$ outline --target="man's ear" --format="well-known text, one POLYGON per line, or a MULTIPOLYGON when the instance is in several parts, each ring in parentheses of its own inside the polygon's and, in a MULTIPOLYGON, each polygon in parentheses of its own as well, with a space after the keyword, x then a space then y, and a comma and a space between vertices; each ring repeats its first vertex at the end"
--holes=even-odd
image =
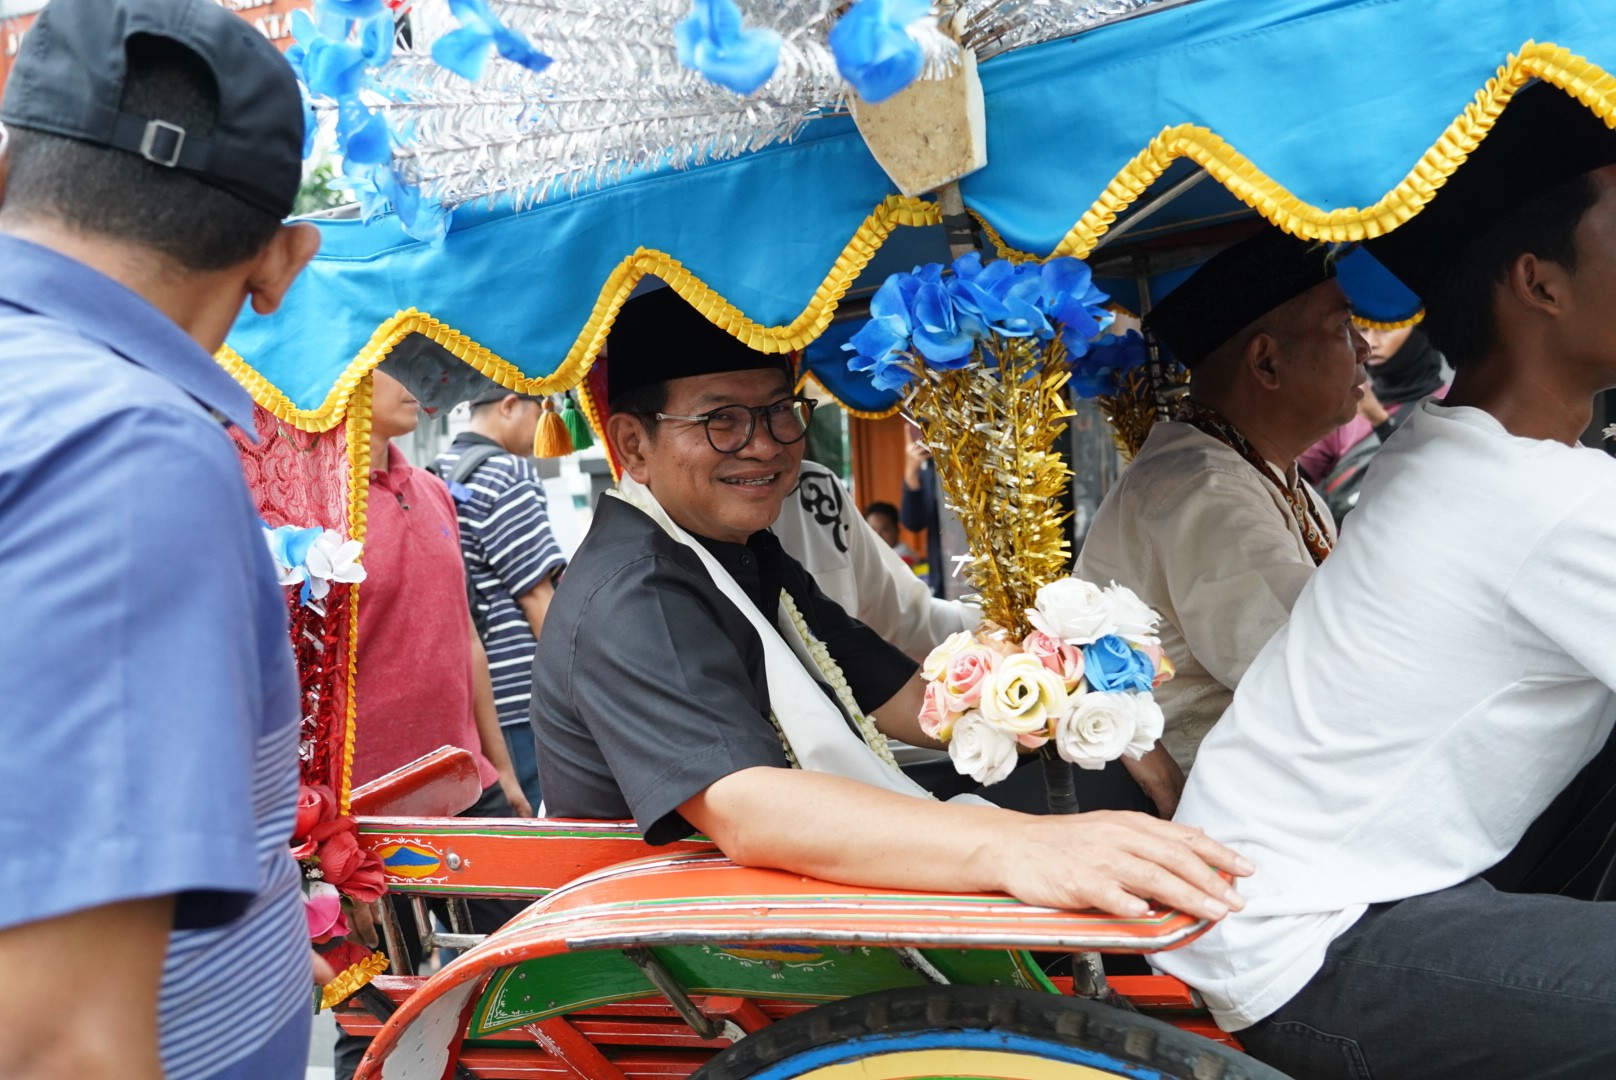
POLYGON ((1571 273, 1562 265, 1529 252, 1517 256, 1509 266, 1503 283, 1508 294, 1514 301, 1531 310, 1548 314, 1558 315, 1569 293, 1571 273))
POLYGON ((647 458, 650 451, 650 436, 641 418, 623 413, 617 413, 609 416, 606 422, 606 436, 613 452, 623 471, 642 484, 647 482, 647 458))
POLYGON ((1281 383, 1282 349, 1278 339, 1268 331, 1258 331, 1248 340, 1242 353, 1243 366, 1258 386, 1270 391, 1279 389, 1281 383))
POLYGON ((268 315, 277 310, 294 280, 320 249, 320 235, 318 229, 310 223, 294 223, 280 228, 250 266, 245 286, 251 298, 253 310, 261 315, 268 315))

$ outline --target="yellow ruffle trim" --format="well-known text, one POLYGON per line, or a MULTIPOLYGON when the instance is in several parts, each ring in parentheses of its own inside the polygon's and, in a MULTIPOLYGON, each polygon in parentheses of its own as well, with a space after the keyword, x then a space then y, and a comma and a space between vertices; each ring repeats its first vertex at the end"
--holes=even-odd
MULTIPOLYGON (((1321 210, 1291 193, 1213 131, 1187 123, 1165 128, 1113 180, 1048 256, 1087 257, 1114 222, 1181 157, 1196 162, 1240 200, 1281 229, 1307 239, 1346 242, 1381 236, 1416 215, 1486 136, 1513 95, 1534 77, 1556 85, 1616 128, 1616 79, 1597 65, 1556 45, 1529 41, 1511 55, 1402 181, 1371 206, 1321 210)), ((758 325, 666 253, 641 247, 611 272, 585 325, 556 372, 546 378, 528 379, 513 365, 460 332, 415 309, 403 310, 382 324, 315 410, 300 409, 227 346, 217 359, 265 409, 303 431, 324 431, 339 423, 360 380, 410 333, 421 333, 500 384, 523 393, 555 393, 576 386, 605 341, 617 311, 644 275, 663 279, 713 323, 760 352, 787 352, 804 347, 824 330, 849 287, 897 227, 939 224, 941 215, 934 202, 891 195, 872 211, 836 260, 804 310, 788 324, 773 327, 758 325)), ((978 217, 984 234, 1002 257, 1023 262, 1041 257, 1010 247, 992 225, 978 217)))
POLYGON ((322 988, 320 1009, 328 1009, 344 1001, 370 982, 375 977, 385 972, 389 965, 387 957, 378 952, 350 967, 336 976, 332 981, 322 988))
POLYGON ((1354 315, 1352 320, 1355 325, 1361 328, 1387 331, 1401 329, 1414 326, 1423 320, 1425 312, 1421 311, 1409 319, 1392 322, 1384 322, 1362 318, 1354 315))
MULTIPOLYGON (((349 397, 345 413, 346 449, 349 467, 347 511, 348 538, 363 543, 366 537, 371 447, 371 402, 372 380, 368 377, 360 380, 349 397)), ((356 737, 356 685, 359 632, 359 583, 350 585, 347 669, 343 751, 338 799, 340 815, 349 815, 353 760, 356 737)))
POLYGON ((547 378, 529 379, 504 358, 429 315, 412 308, 400 312, 382 324, 335 383, 324 402, 316 409, 300 409, 228 345, 220 349, 217 359, 263 408, 303 431, 325 431, 339 423, 358 383, 409 334, 420 333, 501 385, 519 393, 550 394, 576 387, 604 344, 616 315, 643 276, 657 276, 713 323, 761 353, 783 353, 803 348, 823 333, 848 289, 896 228, 935 225, 942 219, 937 206, 928 200, 893 195, 877 206, 855 232, 801 313, 788 324, 770 327, 755 322, 666 253, 642 247, 626 258, 610 274, 583 329, 557 370, 547 378))
POLYGON ((1616 109, 1616 80, 1597 65, 1558 46, 1527 41, 1516 56, 1512 54, 1401 182, 1370 207, 1324 211, 1303 201, 1269 177, 1214 132, 1189 123, 1164 129, 1126 166, 1050 254, 1086 257, 1114 221, 1180 157, 1195 161, 1240 200, 1281 229, 1304 238, 1340 243, 1382 236, 1418 213, 1488 134, 1508 101, 1531 79, 1537 78, 1561 88, 1611 125, 1616 109))

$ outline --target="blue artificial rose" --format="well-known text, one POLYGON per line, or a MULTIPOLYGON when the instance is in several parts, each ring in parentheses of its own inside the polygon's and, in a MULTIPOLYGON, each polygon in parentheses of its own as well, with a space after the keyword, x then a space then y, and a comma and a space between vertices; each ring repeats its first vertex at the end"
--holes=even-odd
POLYGON ((336 132, 336 143, 345 163, 349 162, 366 165, 378 165, 390 160, 392 152, 388 126, 382 115, 366 106, 356 96, 339 102, 336 132))
POLYGON ((1103 692, 1150 691, 1155 675, 1154 663, 1146 656, 1117 635, 1107 635, 1083 647, 1084 675, 1092 690, 1103 692))
POLYGON ((879 103, 908 87, 920 74, 924 61, 922 50, 906 29, 909 24, 930 16, 931 0, 861 0, 845 13, 829 33, 829 42, 840 73, 864 102, 879 103))
POLYGON ((740 11, 734 0, 694 0, 691 13, 675 26, 677 56, 681 65, 699 72, 710 81, 743 96, 753 93, 767 82, 777 68, 782 37, 779 33, 766 27, 744 28, 740 11))
POLYGON ((1092 274, 1088 266, 1079 259, 1062 257, 1048 261, 1041 269, 1041 305, 1044 311, 1061 325, 1061 338, 1072 356, 1081 356, 1086 350, 1088 341, 1103 331, 1113 321, 1114 315, 1103 307, 1109 296, 1093 285, 1092 274))

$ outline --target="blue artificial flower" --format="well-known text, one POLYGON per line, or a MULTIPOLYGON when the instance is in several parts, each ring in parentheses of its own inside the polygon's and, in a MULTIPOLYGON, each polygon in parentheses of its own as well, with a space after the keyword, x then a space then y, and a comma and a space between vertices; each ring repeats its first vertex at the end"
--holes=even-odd
POLYGON ((870 301, 871 320, 841 347, 854 354, 847 363, 851 371, 867 373, 873 386, 883 390, 902 390, 914 376, 905 363, 913 334, 912 299, 920 284, 913 275, 893 274, 887 278, 870 301))
POLYGON ((452 215, 438 200, 423 197, 417 189, 401 180, 389 163, 367 164, 344 161, 342 185, 352 189, 360 204, 362 219, 367 222, 390 207, 399 219, 405 233, 417 240, 430 243, 440 241, 446 234, 452 215))
POLYGON ((1038 336, 1045 339, 1053 333, 1038 303, 1041 285, 1036 269, 1000 259, 989 263, 972 273, 972 264, 966 264, 967 277, 955 277, 959 283, 956 302, 962 309, 979 318, 995 333, 1011 337, 1038 336))
POLYGON ((473 82, 480 77, 491 51, 534 72, 541 72, 551 63, 551 59, 533 48, 523 36, 505 27, 489 8, 487 0, 449 0, 450 10, 462 24, 460 28, 445 35, 434 42, 431 51, 434 62, 473 82))
POLYGON ((1150 659, 1119 636, 1107 635, 1083 647, 1084 675, 1093 690, 1102 692, 1151 691, 1156 667, 1150 659))
MULTIPOLYGON (((311 34, 309 42, 302 43, 301 72, 311 94, 327 97, 339 101, 356 95, 363 82, 366 57, 361 49, 345 42, 320 35, 316 32, 311 34)), ((295 21, 302 11, 293 14, 295 21)))
POLYGON ((920 46, 907 32, 907 27, 915 21, 930 17, 930 0, 859 0, 840 19, 829 34, 829 42, 840 73, 864 102, 879 103, 908 87, 920 74, 924 59, 920 46))
POLYGON ((970 357, 975 343, 973 336, 960 324, 950 292, 941 281, 923 281, 915 293, 913 312, 913 338, 916 349, 936 368, 951 369, 964 366, 962 362, 970 357))
POLYGON ((697 71, 710 81, 743 96, 752 94, 766 83, 777 69, 782 38, 779 33, 767 27, 744 28, 742 24, 742 15, 734 0, 694 0, 690 14, 676 24, 675 33, 678 60, 682 66, 697 71))
POLYGON ((1109 296, 1094 286, 1090 269, 1083 261, 1069 257, 1061 257, 1045 263, 1040 273, 1042 288, 1041 302, 1045 311, 1061 325, 1061 338, 1071 356, 1080 358, 1087 350, 1089 341, 1111 324, 1115 316, 1103 307, 1109 296))
POLYGON ((364 165, 375 165, 388 162, 392 152, 388 125, 381 115, 353 97, 339 102, 336 134, 339 151, 345 160, 364 165))
POLYGON ((1071 388, 1078 397, 1087 398, 1117 394, 1122 390, 1122 377, 1148 362, 1148 351, 1143 338, 1137 331, 1129 330, 1125 335, 1105 335, 1087 346, 1086 355, 1071 358, 1071 388))
POLYGON ((322 16, 331 15, 346 19, 360 21, 366 20, 388 12, 381 0, 316 0, 315 7, 322 16))
POLYGON ((367 18, 361 25, 361 49, 368 65, 375 67, 386 63, 391 57, 394 40, 395 27, 392 17, 384 9, 378 17, 367 18))

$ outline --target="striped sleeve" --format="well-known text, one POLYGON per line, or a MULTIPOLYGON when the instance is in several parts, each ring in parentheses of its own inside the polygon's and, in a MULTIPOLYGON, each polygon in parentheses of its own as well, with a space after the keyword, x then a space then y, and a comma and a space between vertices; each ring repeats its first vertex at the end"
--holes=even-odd
MULTIPOLYGON (((484 561, 512 598, 517 599, 561 569, 565 560, 552 532, 543 488, 527 463, 502 457, 499 461, 497 485, 490 485, 491 503, 486 514, 478 524, 478 539, 484 561)), ((475 478, 478 487, 482 486, 485 474, 497 471, 484 467, 475 478)))

